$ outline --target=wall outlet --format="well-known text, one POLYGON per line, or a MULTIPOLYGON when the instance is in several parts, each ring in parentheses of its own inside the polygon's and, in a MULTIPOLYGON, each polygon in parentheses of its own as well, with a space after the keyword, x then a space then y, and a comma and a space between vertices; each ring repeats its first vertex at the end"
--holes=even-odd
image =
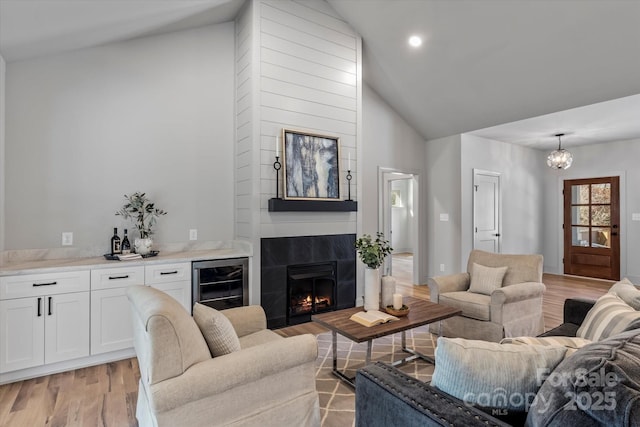
POLYGON ((449 215, 445 213, 441 213, 439 216, 440 221, 449 221, 449 215))
POLYGON ((62 235, 62 243, 61 241, 62 246, 69 246, 73 245, 73 232, 63 232, 62 235))
POLYGON ((632 221, 640 221, 640 213, 632 213, 632 221))
POLYGON ((190 229, 189 232, 189 240, 194 241, 198 239, 197 233, 197 229, 190 229))
POLYGON ((445 264, 440 264, 440 272, 444 272, 445 270, 445 264))

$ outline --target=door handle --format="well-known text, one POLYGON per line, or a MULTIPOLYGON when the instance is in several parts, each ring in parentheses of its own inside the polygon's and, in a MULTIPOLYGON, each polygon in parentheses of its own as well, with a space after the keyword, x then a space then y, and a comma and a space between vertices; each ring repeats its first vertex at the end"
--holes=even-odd
POLYGON ((499 237, 500 235, 500 233, 497 233, 493 234, 494 236, 499 237))
POLYGON ((38 297, 37 300, 37 317, 41 317, 41 302, 42 298, 40 297, 38 297))
POLYGON ((48 297, 48 315, 51 316, 52 314, 52 297, 48 297))

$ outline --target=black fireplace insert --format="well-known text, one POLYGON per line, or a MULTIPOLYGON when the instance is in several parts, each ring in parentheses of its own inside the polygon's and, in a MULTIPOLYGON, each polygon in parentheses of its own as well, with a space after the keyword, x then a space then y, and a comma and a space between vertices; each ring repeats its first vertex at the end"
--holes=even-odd
POLYGON ((307 322, 310 320, 312 314, 333 310, 336 308, 336 262, 330 262, 329 263, 297 265, 287 266, 287 293, 288 297, 287 324, 292 325, 307 322))

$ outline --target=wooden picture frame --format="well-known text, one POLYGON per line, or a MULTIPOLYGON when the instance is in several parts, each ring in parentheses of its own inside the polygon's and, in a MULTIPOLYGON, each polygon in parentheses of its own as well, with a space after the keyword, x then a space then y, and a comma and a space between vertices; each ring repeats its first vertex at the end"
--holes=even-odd
POLYGON ((340 141, 338 137, 317 134, 287 129, 282 129, 283 157, 284 199, 293 200, 319 200, 340 201, 340 171, 339 167, 340 149, 340 141))

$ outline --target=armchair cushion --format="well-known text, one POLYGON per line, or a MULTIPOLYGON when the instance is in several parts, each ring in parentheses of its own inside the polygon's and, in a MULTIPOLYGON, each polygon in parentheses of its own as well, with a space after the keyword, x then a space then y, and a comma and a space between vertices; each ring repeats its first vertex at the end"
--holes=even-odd
POLYGON ((265 329, 239 338, 240 342, 240 347, 243 349, 260 345, 284 338, 273 331, 268 329, 265 329))
POLYGON ((491 297, 487 295, 463 291, 461 292, 451 292, 440 295, 440 303, 444 305, 462 310, 462 316, 484 321, 491 321, 490 308, 491 297))
POLYGON ((264 310, 260 305, 251 305, 249 306, 242 306, 223 310, 222 313, 229 319, 239 338, 267 329, 267 322, 264 310))
POLYGON ((193 317, 201 332, 213 357, 221 356, 227 354, 240 350, 241 348, 239 339, 231 323, 227 317, 217 310, 202 304, 196 303, 193 309, 193 317))
POLYGON ((577 332, 578 337, 585 338, 594 341, 598 341, 615 335, 623 331, 640 319, 640 312, 635 310, 616 295, 608 293, 599 298, 591 310, 589 310, 585 319, 577 332))
POLYGON ((468 290, 469 292, 478 293, 486 295, 490 295, 495 290, 502 287, 503 279, 507 271, 508 267, 498 267, 494 268, 475 263, 473 263, 470 285, 468 290))
POLYGON ((483 341, 440 337, 435 352, 436 364, 431 385, 467 403, 490 407, 524 411, 534 398, 541 384, 537 374, 540 369, 553 370, 564 358, 567 349, 562 346, 548 346, 504 344, 483 341))

